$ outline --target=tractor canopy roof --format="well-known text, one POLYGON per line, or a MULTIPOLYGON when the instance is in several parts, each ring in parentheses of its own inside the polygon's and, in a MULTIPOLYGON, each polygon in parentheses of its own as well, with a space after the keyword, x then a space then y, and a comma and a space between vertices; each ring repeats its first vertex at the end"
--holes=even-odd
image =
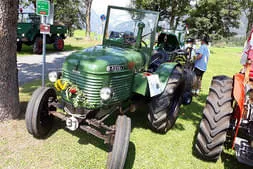
POLYGON ((108 8, 104 34, 103 45, 110 46, 114 46, 132 48, 136 48, 136 44, 139 38, 142 42, 141 46, 150 49, 152 49, 154 45, 157 24, 159 16, 158 12, 143 10, 133 9, 113 6, 109 6, 108 8))

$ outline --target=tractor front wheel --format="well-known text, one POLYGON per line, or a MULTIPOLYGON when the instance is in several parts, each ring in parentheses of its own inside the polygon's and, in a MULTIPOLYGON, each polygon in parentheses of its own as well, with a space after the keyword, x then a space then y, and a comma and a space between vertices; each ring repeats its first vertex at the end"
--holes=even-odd
POLYGON ((28 104, 25 117, 26 125, 28 132, 37 138, 42 138, 46 136, 52 128, 53 122, 53 116, 49 114, 49 110, 56 110, 56 108, 49 105, 49 103, 54 101, 56 98, 56 93, 54 89, 46 87, 41 87, 34 91, 34 92, 31 99, 28 104))
POLYGON ((195 146, 197 152, 203 159, 211 161, 217 161, 223 149, 223 146, 226 140, 227 131, 230 126, 230 121, 233 110, 232 104, 233 102, 232 94, 233 88, 233 81, 231 78, 224 76, 217 76, 213 78, 203 113, 203 117, 200 123, 200 126, 195 146))
POLYGON ((182 70, 181 68, 177 66, 173 71, 171 76, 168 81, 167 85, 164 92, 160 95, 152 98, 150 103, 149 104, 148 120, 150 124, 152 130, 159 133, 165 133, 171 128, 172 128, 176 121, 181 103, 182 102, 181 93, 182 78, 182 70))
POLYGON ((130 137, 131 127, 131 122, 130 118, 124 115, 119 115, 116 121, 116 132, 114 136, 114 140, 112 150, 113 151, 109 152, 107 163, 107 169, 123 169, 126 160, 128 149, 130 137))
POLYGON ((55 40, 54 44, 54 48, 58 51, 62 51, 64 48, 64 40, 60 37, 56 37, 55 40))

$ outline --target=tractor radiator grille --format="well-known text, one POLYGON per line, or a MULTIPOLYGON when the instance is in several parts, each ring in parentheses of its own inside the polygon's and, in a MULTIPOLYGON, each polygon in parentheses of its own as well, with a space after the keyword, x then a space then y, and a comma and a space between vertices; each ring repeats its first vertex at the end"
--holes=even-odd
POLYGON ((133 75, 131 73, 115 74, 116 75, 110 74, 106 74, 100 75, 101 74, 96 75, 92 74, 85 73, 87 74, 80 74, 64 70, 63 73, 63 78, 68 80, 72 83, 78 86, 78 88, 84 92, 87 98, 87 101, 92 104, 96 105, 95 109, 101 107, 100 90, 104 87, 109 87, 113 90, 113 95, 112 99, 108 104, 116 103, 122 101, 126 99, 130 96, 131 91, 131 87, 133 75))

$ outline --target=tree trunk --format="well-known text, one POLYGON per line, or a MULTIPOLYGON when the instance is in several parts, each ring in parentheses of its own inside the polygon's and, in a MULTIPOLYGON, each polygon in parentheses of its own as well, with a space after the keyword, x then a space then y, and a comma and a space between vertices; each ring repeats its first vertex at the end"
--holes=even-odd
POLYGON ((247 17, 248 20, 247 31, 246 35, 248 36, 252 28, 253 20, 253 7, 252 7, 249 12, 250 12, 248 16, 247 17))
POLYGON ((86 11, 86 37, 90 37, 91 28, 90 27, 90 22, 91 12, 92 0, 87 0, 85 1, 86 11))
POLYGON ((16 46, 16 34, 17 20, 18 4, 18 0, 1 0, 0 3, 0 61, 0 91, 1 95, 0 102, 0 120, 15 118, 19 115, 19 105, 18 84, 17 69, 16 46))
POLYGON ((175 16, 176 18, 175 13, 177 5, 177 2, 171 1, 171 9, 170 24, 170 29, 174 29, 174 27, 175 25, 174 26, 175 20, 175 16))

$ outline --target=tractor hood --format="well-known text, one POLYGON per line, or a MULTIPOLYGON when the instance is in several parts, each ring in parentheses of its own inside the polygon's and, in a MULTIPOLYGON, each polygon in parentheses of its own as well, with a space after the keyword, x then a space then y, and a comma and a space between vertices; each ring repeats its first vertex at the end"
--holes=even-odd
POLYGON ((137 71, 144 68, 145 62, 145 58, 144 54, 133 49, 126 49, 115 47, 110 47, 96 46, 94 47, 88 48, 84 50, 76 52, 70 55, 66 58, 64 63, 63 66, 63 70, 66 71, 73 71, 79 73, 84 73, 101 74, 121 72, 130 71, 137 71))
POLYGON ((20 37, 23 35, 24 38, 29 32, 31 30, 33 26, 33 24, 25 23, 18 23, 17 28, 17 36, 20 37))

